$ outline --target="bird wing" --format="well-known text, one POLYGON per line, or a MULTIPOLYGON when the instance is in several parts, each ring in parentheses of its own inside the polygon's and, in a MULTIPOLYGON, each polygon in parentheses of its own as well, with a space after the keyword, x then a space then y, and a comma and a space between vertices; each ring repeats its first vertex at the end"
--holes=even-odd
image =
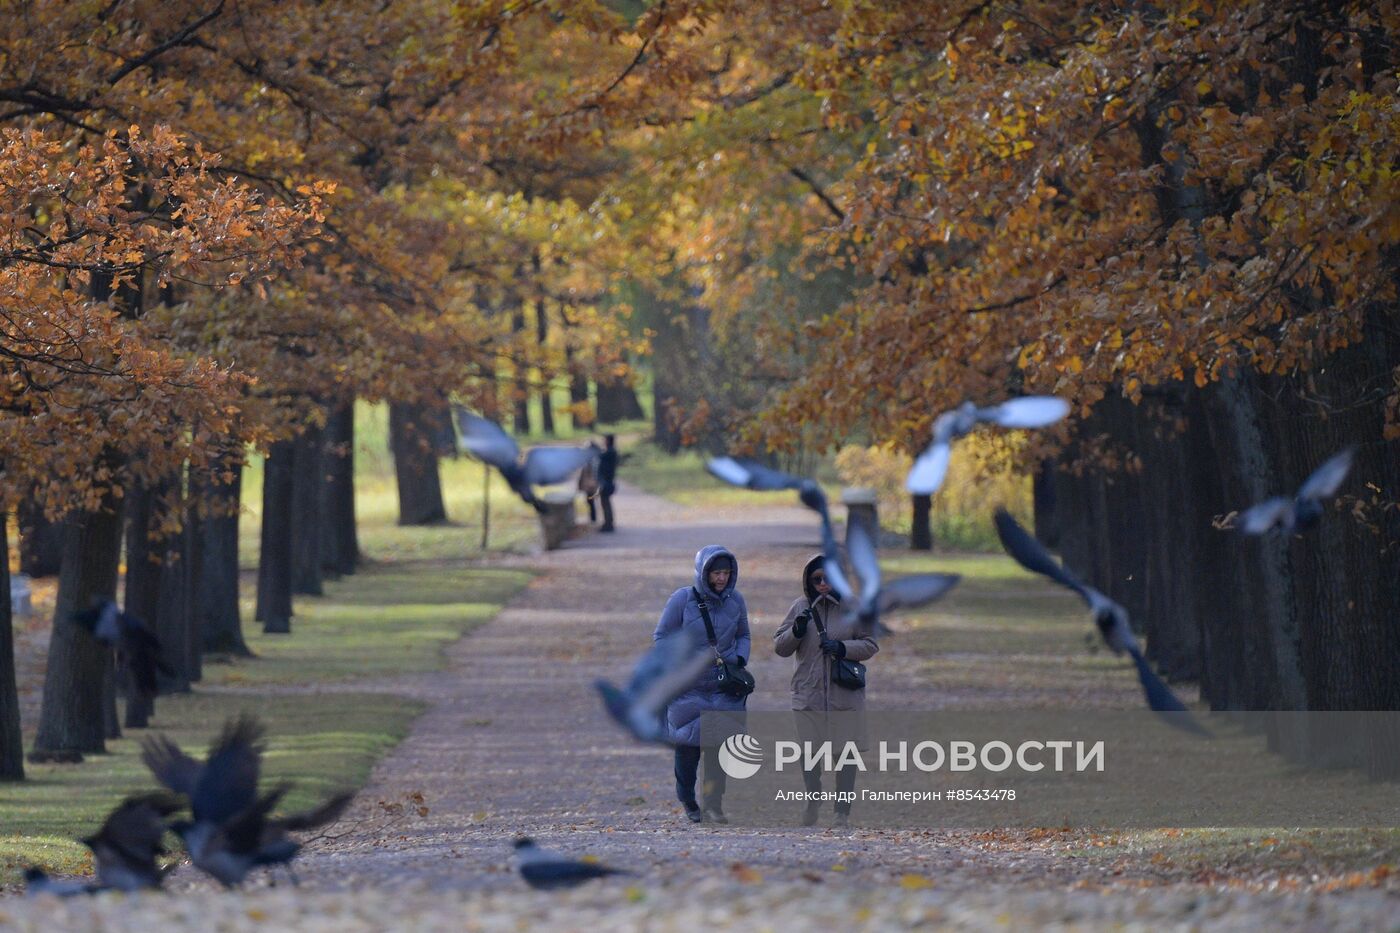
POLYGON ((1275 497, 1250 507, 1240 514, 1237 525, 1243 534, 1260 535, 1279 525, 1289 527, 1293 524, 1294 502, 1283 497, 1275 497))
POLYGON ((164 735, 148 735, 141 740, 142 760, 160 784, 175 792, 193 798, 204 765, 183 752, 177 744, 164 735))
POLYGON ((877 597, 877 607, 880 614, 900 608, 914 608, 937 600, 953 588, 961 579, 960 575, 954 574, 932 573, 907 576, 890 581, 882 586, 877 597))
POLYGON ((947 440, 940 440, 936 438, 915 460, 906 479, 906 489, 911 493, 917 495, 932 495, 940 488, 946 476, 951 455, 951 443, 947 440))
POLYGON ((703 672, 714 663, 713 655, 709 651, 689 649, 682 661, 651 681, 644 690, 632 696, 631 718, 644 717, 642 721, 648 722, 654 717, 661 715, 671 702, 695 685, 703 672))
POLYGON ((978 411, 979 420, 988 421, 1006 428, 1038 428, 1050 425, 1064 418, 1070 412, 1070 404, 1065 400, 1052 396, 1028 396, 1007 401, 978 411))
POLYGON ((874 605, 880 590, 881 578, 876 548, 871 531, 862 520, 852 520, 848 522, 846 541, 847 552, 853 568, 862 585, 859 603, 861 612, 874 605))
POLYGON ((461 448, 488 463, 502 469, 516 464, 520 455, 519 446, 497 423, 455 406, 454 415, 459 435, 459 444, 461 448))
POLYGON ((1158 713, 1165 714, 1162 718, 1170 724, 1185 731, 1206 737, 1211 735, 1204 727, 1200 725, 1181 701, 1154 672, 1140 651, 1130 652, 1138 674, 1149 708, 1158 713))
POLYGON ((750 472, 734 458, 728 456, 709 458, 706 463, 706 470, 721 481, 740 487, 747 487, 750 479, 750 472))
POLYGON ((593 451, 586 447, 536 447, 530 449, 526 456, 524 468, 524 480, 527 485, 550 485, 562 482, 572 474, 583 468, 594 456, 593 451))
POLYGON ((255 852, 263 842, 263 832, 268 824, 267 816, 291 787, 286 783, 278 785, 235 814, 219 822, 230 851, 245 854, 255 852))
POLYGON ((1335 494, 1351 469, 1355 453, 1354 448, 1349 447, 1326 461, 1315 470, 1300 487, 1297 498, 1302 499, 1322 500, 1335 494))
POLYGON ((160 842, 167 828, 160 820, 184 808, 178 796, 165 792, 154 792, 129 797, 111 811, 98 833, 81 841, 93 850, 99 879, 103 877, 104 867, 108 870, 127 868, 154 873, 156 856, 164 851, 160 842), (113 856, 126 864, 111 864, 113 856))
POLYGON ((827 498, 821 487, 813 480, 807 479, 802 481, 798 488, 799 492, 799 498, 803 505, 816 512, 825 523, 829 523, 829 511, 827 498))
POLYGON ((998 509, 994 517, 997 533, 1007 553, 1028 570, 1044 575, 1077 593, 1092 607, 1093 602, 1086 587, 1057 561, 1003 509, 998 509))
POLYGON ((314 828, 337 821, 348 807, 354 795, 348 792, 342 792, 334 795, 318 806, 306 811, 282 817, 269 821, 272 826, 281 830, 296 831, 314 828))
POLYGON ((760 491, 774 491, 800 488, 803 482, 802 478, 766 466, 750 459, 736 460, 736 463, 750 475, 746 484, 748 488, 760 491))
POLYGON ((192 809, 196 821, 223 823, 251 806, 256 799, 262 749, 263 728, 256 718, 244 714, 227 721, 220 736, 211 746, 208 759, 191 799, 192 809))
POLYGON ((543 858, 520 864, 520 874, 530 885, 544 888, 574 885, 592 879, 622 873, 618 870, 603 865, 560 858, 543 858))

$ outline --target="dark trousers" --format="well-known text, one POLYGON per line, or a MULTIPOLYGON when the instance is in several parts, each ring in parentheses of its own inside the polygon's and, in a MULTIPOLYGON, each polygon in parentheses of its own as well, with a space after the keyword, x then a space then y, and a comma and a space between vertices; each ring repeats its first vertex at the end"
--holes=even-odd
MULTIPOLYGON (((836 771, 836 792, 853 792, 855 786, 858 770, 853 764, 836 771)), ((816 793, 821 791, 821 777, 822 773, 819 769, 803 770, 803 777, 805 789, 810 792, 816 793)), ((835 802, 835 812, 849 814, 852 805, 849 800, 835 802)))
POLYGON ((611 493, 600 493, 603 522, 600 530, 612 530, 614 526, 613 510, 611 500, 611 493))
POLYGON ((705 807, 719 808, 726 785, 726 777, 718 762, 718 747, 707 747, 703 749, 698 746, 677 745, 675 749, 674 768, 677 798, 689 809, 696 806, 696 782, 703 753, 705 779, 703 787, 703 799, 705 807))
POLYGON ((597 507, 595 503, 596 494, 586 494, 585 499, 588 509, 590 523, 595 523, 597 520, 597 507))

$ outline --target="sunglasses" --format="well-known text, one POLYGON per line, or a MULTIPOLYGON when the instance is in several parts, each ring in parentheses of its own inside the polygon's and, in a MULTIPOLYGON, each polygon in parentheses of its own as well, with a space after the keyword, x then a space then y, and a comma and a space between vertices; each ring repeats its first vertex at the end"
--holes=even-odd
POLYGON ((824 573, 819 572, 814 574, 809 578, 813 584, 818 584, 826 582, 826 577, 824 573))

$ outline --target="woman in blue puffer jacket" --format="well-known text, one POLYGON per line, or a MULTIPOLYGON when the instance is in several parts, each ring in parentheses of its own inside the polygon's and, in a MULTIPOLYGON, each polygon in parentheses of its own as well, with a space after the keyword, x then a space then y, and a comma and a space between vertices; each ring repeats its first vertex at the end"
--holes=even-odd
MULTIPOLYGON (((727 661, 745 667, 750 655, 750 635, 746 602, 737 589, 738 567, 733 554, 721 545, 708 545, 696 553, 694 585, 677 589, 667 601, 653 636, 655 641, 683 629, 695 645, 708 647, 709 641, 697 598, 705 600, 715 632, 716 650, 727 661)), ((700 714, 709 711, 742 712, 747 700, 721 691, 715 666, 707 668, 695 685, 668 706, 667 723, 675 748, 676 792, 690 822, 728 822, 720 806, 725 787, 725 776, 718 763, 718 747, 705 748, 705 782, 703 788, 704 810, 696 801, 695 786, 701 757, 700 714)))

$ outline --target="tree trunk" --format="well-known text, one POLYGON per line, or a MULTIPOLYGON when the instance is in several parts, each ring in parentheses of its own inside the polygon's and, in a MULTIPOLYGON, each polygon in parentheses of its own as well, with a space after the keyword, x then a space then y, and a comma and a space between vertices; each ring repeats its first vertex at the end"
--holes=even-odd
POLYGON ((20 781, 24 779, 23 752, 15 667, 11 603, 8 597, 10 580, 9 567, 8 516, 0 512, 0 593, 4 594, 3 605, 0 605, 0 781, 20 781))
MULTIPOLYGON (((165 490, 160 487, 149 489, 140 483, 129 488, 126 497, 126 572, 124 584, 124 610, 154 630, 157 620, 160 586, 160 546, 154 546, 150 539, 153 501, 165 490)), ((128 677, 124 677, 126 700, 125 725, 129 728, 145 728, 154 710, 154 701, 137 695, 128 677)))
POLYGON ((17 509, 19 532, 20 571, 34 578, 56 575, 60 571, 62 552, 62 523, 48 521, 41 507, 31 502, 24 502, 17 509))
POLYGON ((293 441, 292 546, 292 593, 319 596, 323 595, 321 541, 322 520, 320 512, 321 500, 325 477, 322 465, 323 430, 315 425, 310 425, 293 441))
POLYGON ((182 611, 186 626, 185 649, 185 669, 191 683, 202 681, 202 661, 204 633, 200 594, 204 588, 203 569, 204 536, 203 521, 196 507, 196 497, 207 485, 207 477, 189 467, 188 476, 189 494, 185 516, 183 562, 185 567, 182 611))
POLYGON ((255 620, 264 622, 264 633, 289 633, 292 614, 291 569, 294 441, 279 441, 273 445, 265 462, 263 508, 255 620))
POLYGON ((931 523, 931 495, 923 494, 914 494, 912 498, 912 521, 910 546, 912 550, 925 551, 932 551, 933 541, 931 523))
MULTIPOLYGON (((543 434, 554 436, 556 432, 552 404, 551 392, 552 388, 549 380, 545 379, 539 394, 541 409, 541 422, 543 434)), ((535 304, 537 342, 543 353, 548 337, 548 317, 545 303, 543 299, 538 299, 535 304)))
MULTIPOLYGON (((529 391, 529 367, 521 360, 516 360, 511 364, 514 371, 512 398, 513 408, 513 423, 514 433, 521 438, 531 433, 531 424, 528 405, 529 391)), ((511 329, 513 335, 524 334, 526 327, 524 304, 513 298, 514 306, 511 313, 511 329)))
POLYGON ((326 481, 322 491, 321 526, 322 566, 325 571, 337 575, 353 574, 360 559, 356 526, 354 482, 354 402, 350 399, 330 413, 325 432, 324 462, 326 481))
POLYGON ((115 599, 122 538, 122 518, 119 501, 108 495, 99 511, 78 513, 65 523, 63 556, 38 727, 31 760, 80 760, 82 753, 103 753, 106 721, 105 702, 110 689, 109 676, 112 652, 71 619, 74 612, 102 599, 115 599))
POLYGON ((408 526, 437 524, 446 521, 446 516, 437 461, 430 432, 424 429, 428 420, 422 404, 390 403, 390 442, 395 464, 400 510, 399 524, 408 526))
POLYGON ((238 548, 238 529, 241 494, 242 465, 236 456, 224 453, 214 461, 205 493, 210 501, 211 515, 201 524, 200 585, 197 595, 202 647, 207 653, 225 653, 243 657, 252 656, 242 635, 239 598, 240 578, 238 548))
POLYGON ((160 694, 181 693, 190 691, 191 679, 188 660, 192 650, 190 642, 191 627, 187 615, 187 570, 185 541, 191 530, 184 528, 179 532, 162 540, 158 546, 161 552, 161 562, 159 570, 159 600, 154 626, 156 635, 161 642, 163 654, 173 673, 163 673, 158 677, 160 694))
POLYGON ((597 417, 599 422, 610 423, 643 418, 645 413, 641 406, 635 391, 631 385, 622 381, 598 383, 597 417))

